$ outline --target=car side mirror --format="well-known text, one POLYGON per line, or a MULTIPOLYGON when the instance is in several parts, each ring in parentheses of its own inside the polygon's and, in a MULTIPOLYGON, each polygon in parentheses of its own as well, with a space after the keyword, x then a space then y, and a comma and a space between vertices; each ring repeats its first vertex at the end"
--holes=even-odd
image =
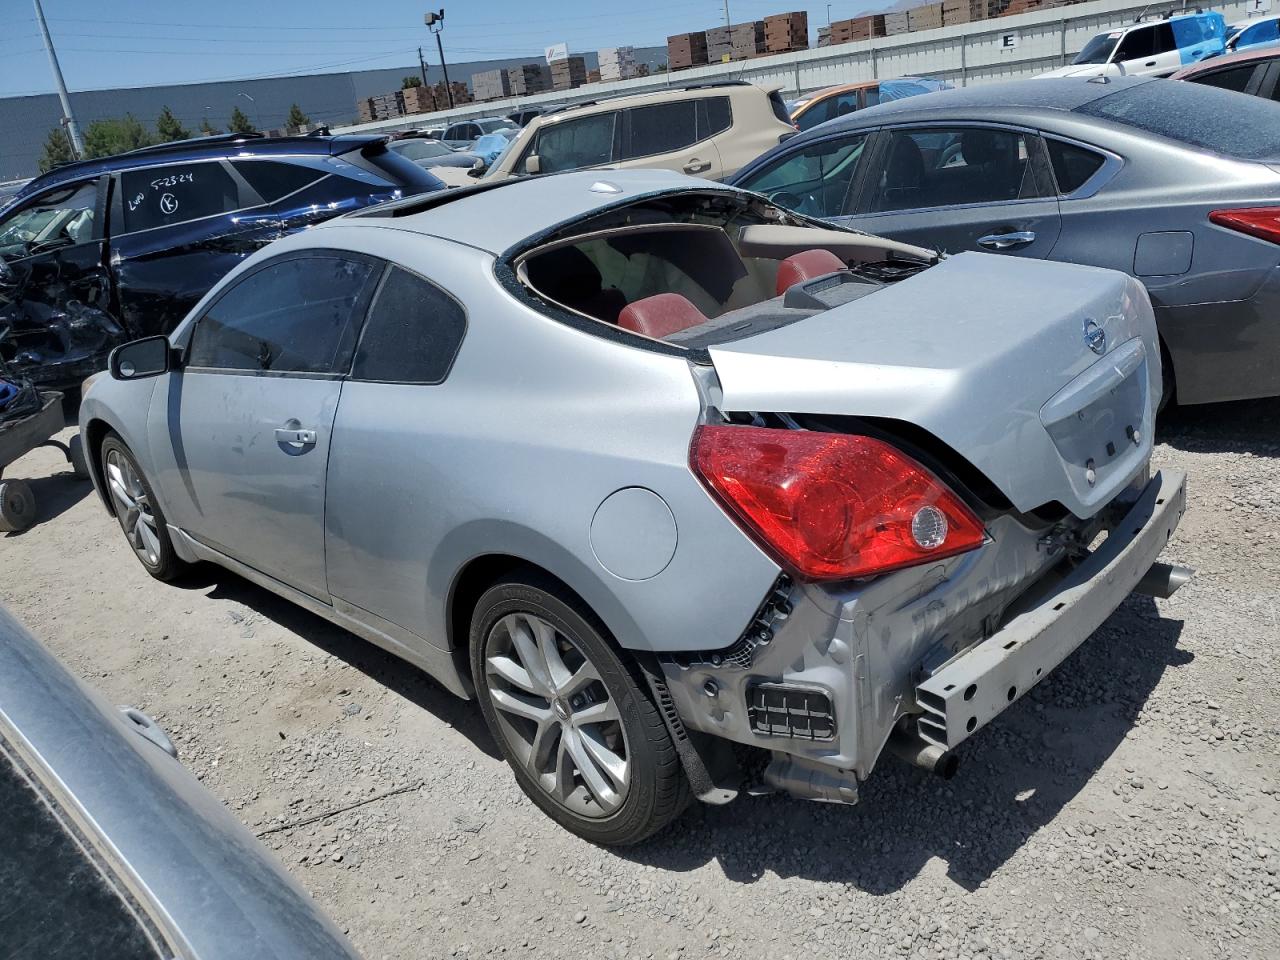
POLYGON ((477 160, 473 166, 467 170, 467 176, 474 178, 482 177, 488 168, 486 164, 481 160, 477 160))
POLYGON ((536 155, 532 155, 526 158, 524 165, 526 174, 533 175, 540 174, 541 170, 540 158, 536 155))
POLYGON ((172 365, 173 351, 166 336, 152 336, 127 343, 115 348, 109 356, 108 365, 111 377, 118 380, 134 380, 157 376, 169 371, 172 365))

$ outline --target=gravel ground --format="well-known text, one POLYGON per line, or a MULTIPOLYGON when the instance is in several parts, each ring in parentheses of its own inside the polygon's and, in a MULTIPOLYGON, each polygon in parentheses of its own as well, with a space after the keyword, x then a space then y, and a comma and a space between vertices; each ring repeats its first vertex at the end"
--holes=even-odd
POLYGON ((1132 597, 1064 665, 961 750, 961 773, 948 784, 885 759, 853 808, 749 797, 724 808, 695 807, 668 834, 636 850, 599 850, 559 830, 519 793, 475 711, 395 659, 233 575, 210 569, 178 588, 147 578, 110 518, 50 451, 36 451, 10 473, 33 478, 44 522, 0 547, 0 598, 72 668, 115 700, 143 707, 168 729, 188 767, 258 833, 371 960, 382 957, 759 957, 787 958, 890 957, 1208 958, 1280 956, 1280 668, 1280 400, 1176 411, 1161 428, 1155 462, 1188 471, 1190 508, 1165 557, 1197 567, 1199 575, 1169 602, 1132 597))

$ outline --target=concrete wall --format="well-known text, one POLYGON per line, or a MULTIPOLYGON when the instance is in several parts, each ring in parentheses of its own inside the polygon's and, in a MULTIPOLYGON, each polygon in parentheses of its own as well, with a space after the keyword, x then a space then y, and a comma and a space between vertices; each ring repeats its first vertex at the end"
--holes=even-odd
MULTIPOLYGON (((576 90, 486 103, 484 115, 504 114, 517 106, 594 100, 603 96, 652 91, 667 86, 740 78, 764 86, 779 86, 789 95, 839 83, 917 75, 936 77, 961 85, 1025 78, 1065 64, 1097 33, 1132 22, 1144 9, 1150 12, 1164 9, 1141 0, 1094 0, 1084 3, 924 31, 732 63, 701 67, 627 81, 591 84, 576 90), (1015 46, 1005 46, 1006 35, 1016 35, 1015 46)), ((401 129, 480 115, 473 107, 348 128, 343 132, 401 129)), ((1224 14, 1228 22, 1246 17, 1247 0, 1234 0, 1211 8, 1224 14)))

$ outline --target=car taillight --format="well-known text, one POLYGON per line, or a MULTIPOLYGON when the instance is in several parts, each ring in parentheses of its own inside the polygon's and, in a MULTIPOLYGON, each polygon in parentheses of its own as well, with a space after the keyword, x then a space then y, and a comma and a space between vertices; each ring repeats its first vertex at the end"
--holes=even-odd
POLYGON ((1209 213, 1209 220, 1214 224, 1232 229, 1269 242, 1280 244, 1280 207, 1259 207, 1216 210, 1209 213))
POLYGON ((805 579, 832 580, 865 577, 950 556, 978 547, 984 540, 984 527, 974 513, 928 470, 885 442, 863 436, 741 426, 708 425, 697 428, 691 447, 691 466, 717 499, 786 566, 805 579))

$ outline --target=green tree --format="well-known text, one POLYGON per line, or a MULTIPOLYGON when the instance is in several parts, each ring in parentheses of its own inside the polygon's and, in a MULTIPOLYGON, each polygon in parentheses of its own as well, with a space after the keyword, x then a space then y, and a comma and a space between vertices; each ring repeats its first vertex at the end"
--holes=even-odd
POLYGON ((199 131, 202 135, 209 136, 218 134, 220 132, 211 125, 207 117, 201 120, 199 127, 199 131))
POLYGON ((110 156, 151 145, 156 142, 145 126, 131 114, 126 114, 124 118, 95 121, 88 126, 84 135, 86 157, 90 158, 110 156))
POLYGON ((255 128, 246 115, 242 112, 238 106, 234 106, 228 126, 228 132, 238 134, 246 134, 256 132, 255 128))
POLYGON ((422 81, 420 77, 415 75, 404 76, 402 83, 402 89, 406 89, 420 87, 422 86, 422 81))
POLYGON ((310 118, 302 111, 297 103, 293 103, 291 107, 286 123, 286 127, 290 129, 296 130, 311 124, 310 118))
POLYGON ((75 160, 67 133, 62 127, 56 127, 50 130, 43 147, 42 155, 39 161, 39 169, 42 174, 61 164, 75 160))
POLYGON ((157 119, 156 126, 158 137, 161 142, 179 141, 191 138, 191 133, 172 113, 170 109, 166 104, 157 119))

